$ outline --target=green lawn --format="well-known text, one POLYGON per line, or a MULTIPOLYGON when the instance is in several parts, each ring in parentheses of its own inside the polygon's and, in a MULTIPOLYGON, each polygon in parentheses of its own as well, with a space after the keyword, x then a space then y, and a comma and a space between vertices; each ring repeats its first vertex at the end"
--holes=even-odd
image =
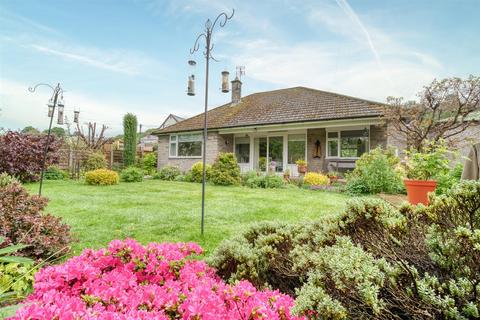
MULTIPOLYGON (((209 253, 224 239, 239 233, 248 226, 260 221, 297 221, 337 214, 343 210, 348 196, 337 193, 296 189, 251 189, 244 187, 223 187, 207 185, 206 204, 205 235, 200 237, 201 185, 196 183, 168 182, 156 180, 148 180, 140 183, 124 183, 114 186, 89 186, 81 182, 63 181, 45 181, 43 195, 51 199, 46 212, 60 216, 70 225, 78 242, 73 245, 73 254, 77 254, 87 247, 97 248, 105 245, 113 239, 134 238, 143 243, 167 241, 193 241, 199 243, 209 253)), ((38 192, 38 184, 30 184, 26 187, 33 193, 38 192)))

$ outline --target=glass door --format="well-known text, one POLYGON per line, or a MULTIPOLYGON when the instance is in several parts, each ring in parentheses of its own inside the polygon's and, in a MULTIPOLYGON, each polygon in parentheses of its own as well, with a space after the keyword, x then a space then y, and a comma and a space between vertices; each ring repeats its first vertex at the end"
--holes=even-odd
POLYGON ((263 172, 266 172, 267 166, 267 138, 265 137, 256 137, 258 138, 254 138, 254 157, 253 161, 254 167, 255 170, 263 172))
POLYGON ((268 155, 269 161, 268 166, 269 172, 283 172, 283 136, 274 136, 272 137, 268 137, 268 155))

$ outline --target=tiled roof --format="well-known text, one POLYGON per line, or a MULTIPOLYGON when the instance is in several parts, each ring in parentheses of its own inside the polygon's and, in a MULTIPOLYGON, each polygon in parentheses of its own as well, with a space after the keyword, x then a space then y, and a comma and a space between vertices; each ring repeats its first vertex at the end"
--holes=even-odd
MULTIPOLYGON (((208 111, 208 129, 215 129, 259 125, 327 120, 361 118, 383 116, 381 103, 303 87, 295 87, 286 89, 257 93, 243 97, 239 103, 235 104, 229 103, 208 111)), ((203 129, 203 113, 197 115, 153 133, 159 134, 203 129)))

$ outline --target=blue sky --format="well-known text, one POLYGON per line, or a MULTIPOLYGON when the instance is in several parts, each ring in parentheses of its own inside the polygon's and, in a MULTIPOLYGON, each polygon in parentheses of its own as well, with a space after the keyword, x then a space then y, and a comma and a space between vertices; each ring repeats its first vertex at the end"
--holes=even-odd
POLYGON ((388 96, 402 96, 411 99, 421 87, 433 79, 454 76, 463 77, 480 74, 480 42, 478 36, 480 29, 480 1, 381 1, 365 0, 291 1, 171 0, 76 0, 0 0, 0 127, 17 129, 29 125, 44 129, 47 125, 46 106, 50 93, 45 87, 34 94, 27 92, 28 87, 38 82, 61 83, 65 91, 66 115, 71 117, 74 108, 81 109, 81 122, 93 121, 109 125, 109 135, 121 133, 121 117, 127 112, 135 113, 145 128, 157 127, 170 112, 187 118, 203 110, 204 59, 197 53, 197 96, 186 96, 189 50, 208 17, 213 18, 222 11, 236 10, 234 18, 214 35, 216 62, 211 63, 210 92, 210 108, 230 101, 230 94, 220 93, 220 72, 225 69, 233 74, 237 65, 244 65, 247 73, 243 78, 243 94, 301 85, 381 101, 388 96))

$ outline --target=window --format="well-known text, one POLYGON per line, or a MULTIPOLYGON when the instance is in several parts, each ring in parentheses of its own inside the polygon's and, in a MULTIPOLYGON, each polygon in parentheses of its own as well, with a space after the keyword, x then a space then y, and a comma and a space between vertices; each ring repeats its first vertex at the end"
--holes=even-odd
POLYGON ((171 135, 170 138, 170 152, 169 150, 170 157, 200 157, 202 154, 202 138, 201 134, 184 134, 180 135, 171 135))
POLYGON ((306 146, 305 135, 303 134, 296 134, 292 135, 288 135, 288 164, 295 164, 297 160, 301 160, 299 159, 305 160, 305 151, 306 146))
POLYGON ((352 130, 328 132, 327 135, 327 157, 353 158, 358 158, 364 153, 369 151, 369 131, 366 129, 362 130, 352 130))
POLYGON ((237 160, 238 163, 249 163, 250 149, 250 138, 248 137, 237 137, 239 138, 235 138, 235 153, 237 160))

